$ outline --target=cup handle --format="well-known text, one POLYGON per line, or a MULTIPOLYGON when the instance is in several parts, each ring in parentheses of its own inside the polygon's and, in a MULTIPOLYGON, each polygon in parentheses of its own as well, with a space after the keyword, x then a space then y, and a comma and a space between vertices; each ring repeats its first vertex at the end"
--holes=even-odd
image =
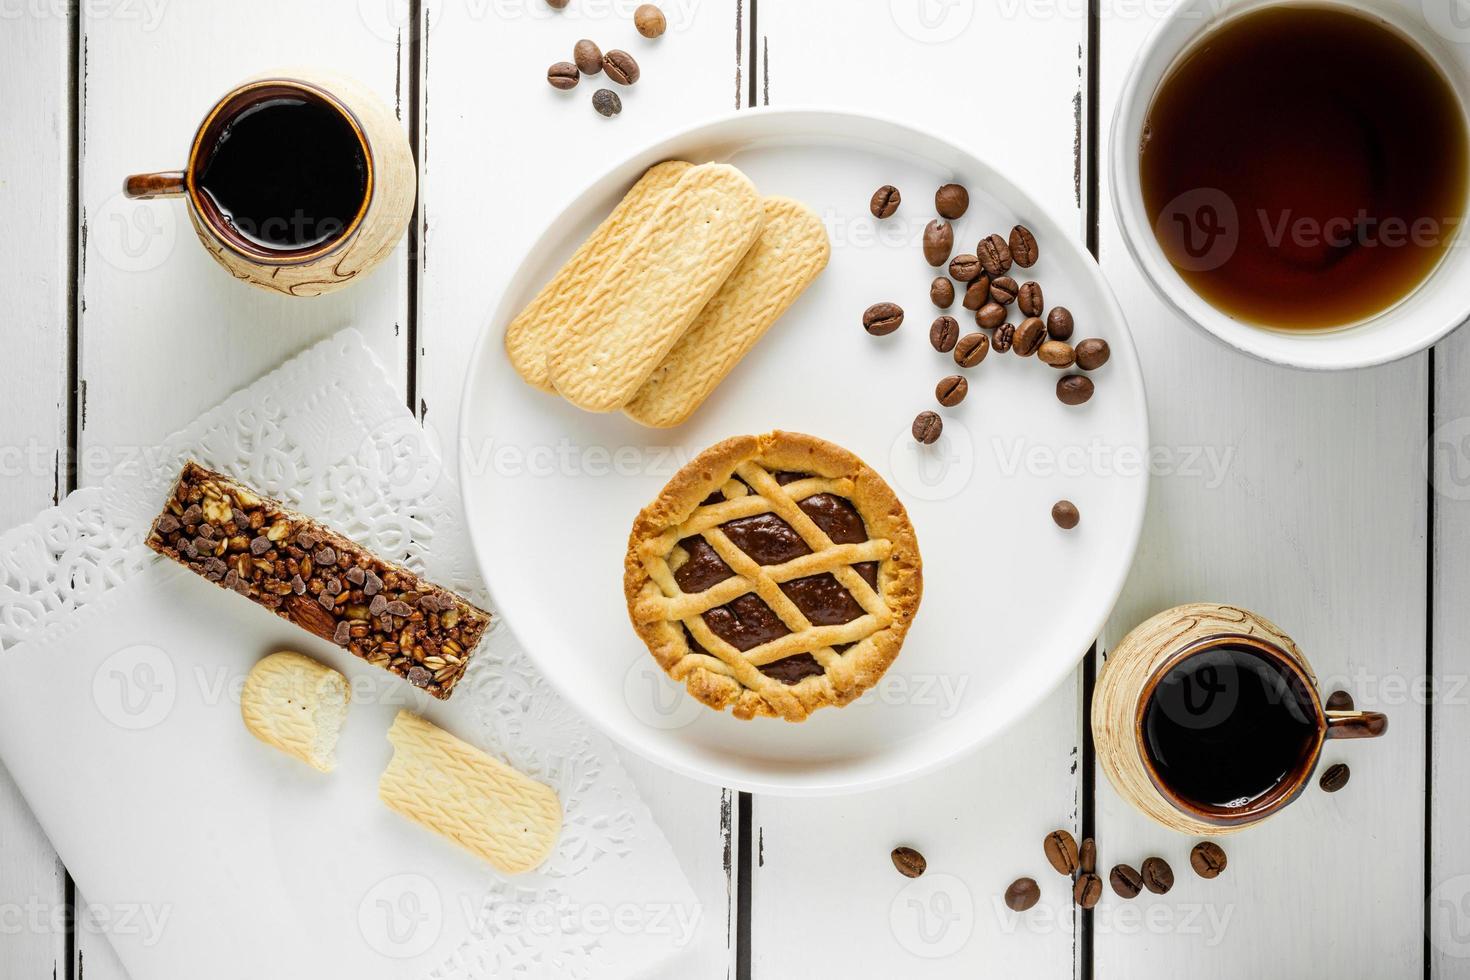
POLYGON ((1379 737, 1387 731, 1388 719, 1385 714, 1375 712, 1326 710, 1327 726, 1325 737, 1330 739, 1369 738, 1379 737))
POLYGON ((186 193, 185 177, 183 171, 172 171, 130 175, 125 179, 123 189, 125 196, 132 199, 148 199, 160 197, 179 197, 186 193))

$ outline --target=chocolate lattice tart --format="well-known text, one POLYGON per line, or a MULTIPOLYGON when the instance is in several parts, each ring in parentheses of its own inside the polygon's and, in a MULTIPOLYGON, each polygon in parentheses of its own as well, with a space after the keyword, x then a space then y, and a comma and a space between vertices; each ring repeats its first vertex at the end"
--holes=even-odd
POLYGON ((768 714, 799 722, 820 706, 847 704, 876 683, 896 657, 922 597, 921 561, 913 528, 901 503, 880 476, 850 452, 812 436, 777 431, 761 436, 739 436, 710 447, 681 469, 634 523, 625 562, 625 591, 632 624, 665 671, 705 705, 745 718, 768 714))

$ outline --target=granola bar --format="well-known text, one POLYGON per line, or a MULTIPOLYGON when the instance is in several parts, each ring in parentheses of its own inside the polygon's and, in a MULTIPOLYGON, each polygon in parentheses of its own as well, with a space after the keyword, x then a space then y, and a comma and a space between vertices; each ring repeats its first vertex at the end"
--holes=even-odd
POLYGON ((490 615, 450 592, 426 582, 408 570, 385 561, 324 525, 191 460, 186 463, 162 513, 155 521, 146 542, 151 549, 182 564, 214 583, 240 593, 311 633, 347 649, 359 658, 388 670, 439 699, 448 699, 490 622, 490 615))

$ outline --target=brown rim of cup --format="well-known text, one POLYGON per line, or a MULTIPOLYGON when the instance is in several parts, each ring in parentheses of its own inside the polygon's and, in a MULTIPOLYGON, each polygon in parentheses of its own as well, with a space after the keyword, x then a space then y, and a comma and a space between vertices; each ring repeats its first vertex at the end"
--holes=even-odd
POLYGON ((1297 798, 1306 789, 1321 754, 1326 737, 1328 720, 1313 680, 1296 660, 1279 647, 1253 636, 1226 633, 1200 638, 1173 652, 1149 677, 1135 707, 1134 728, 1135 746, 1152 785, 1175 809, 1202 822, 1224 828, 1245 826, 1270 816, 1297 798), (1223 807, 1202 803, 1177 793, 1161 778, 1147 749, 1144 721, 1148 707, 1160 682, 1174 668, 1191 657, 1224 646, 1246 647, 1285 671, 1305 695, 1314 720, 1315 736, 1292 770, 1272 788, 1242 807, 1223 807))
POLYGON ((361 224, 373 198, 376 176, 371 150, 361 122, 349 108, 330 92, 310 82, 288 77, 276 77, 243 83, 216 102, 196 131, 184 170, 185 188, 189 204, 201 220, 224 245, 243 258, 263 264, 290 265, 306 263, 331 253, 349 240, 361 224), (329 241, 309 248, 285 249, 265 249, 242 235, 225 220, 218 208, 198 187, 197 174, 204 162, 202 156, 205 146, 212 146, 226 125, 246 110, 267 100, 288 95, 303 97, 333 109, 347 122, 362 150, 366 172, 362 200, 351 220, 329 241))

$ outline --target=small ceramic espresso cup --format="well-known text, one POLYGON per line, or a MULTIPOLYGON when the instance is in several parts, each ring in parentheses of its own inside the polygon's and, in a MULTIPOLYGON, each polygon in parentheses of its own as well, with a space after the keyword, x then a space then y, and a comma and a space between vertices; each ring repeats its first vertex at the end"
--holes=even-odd
POLYGON ((1183 834, 1214 835, 1238 831, 1270 817, 1296 799, 1309 784, 1327 739, 1376 737, 1387 731, 1387 717, 1375 712, 1325 710, 1310 665, 1290 637, 1265 618, 1234 606, 1202 603, 1169 608, 1138 626, 1108 655, 1092 699, 1092 729, 1098 761, 1119 794, 1156 822, 1183 834))
MULTIPOLYGON (((288 70, 259 75, 235 87, 210 109, 196 131, 184 170, 128 176, 123 192, 131 198, 184 197, 197 235, 211 255, 237 279, 291 296, 313 296, 337 290, 372 269, 388 255, 405 232, 415 201, 416 169, 406 136, 393 111, 365 86, 350 78, 316 71, 288 70), (310 106, 342 139, 353 163, 340 178, 351 182, 349 212, 333 218, 330 233, 312 235, 302 242, 270 240, 249 232, 246 220, 225 211, 202 184, 211 159, 224 139, 243 139, 232 134, 234 125, 267 107, 284 103, 310 106)), ((269 132, 252 134, 252 151, 269 160, 269 132)), ((250 191, 252 172, 236 164, 232 177, 238 187, 250 191)), ((262 224, 304 220, 298 216, 271 215, 262 224)), ((301 150, 299 146, 282 145, 283 154, 301 150)), ((331 175, 317 174, 312 179, 331 181, 331 175)))

